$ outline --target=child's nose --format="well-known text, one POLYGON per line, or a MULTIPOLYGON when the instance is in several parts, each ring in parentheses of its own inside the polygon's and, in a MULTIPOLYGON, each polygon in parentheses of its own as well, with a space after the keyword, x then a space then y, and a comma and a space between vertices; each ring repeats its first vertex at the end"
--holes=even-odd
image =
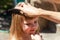
POLYGON ((36 24, 33 24, 30 26, 35 27, 36 27, 36 24))

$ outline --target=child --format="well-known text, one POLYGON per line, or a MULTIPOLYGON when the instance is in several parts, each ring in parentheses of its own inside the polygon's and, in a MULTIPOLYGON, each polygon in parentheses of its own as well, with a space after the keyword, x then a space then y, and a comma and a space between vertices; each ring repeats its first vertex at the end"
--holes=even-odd
POLYGON ((12 19, 10 31, 10 40, 42 40, 42 39, 39 33, 38 28, 39 28, 38 25, 39 27, 38 22, 38 17, 25 17, 21 15, 17 14, 13 14, 12 17, 12 19))

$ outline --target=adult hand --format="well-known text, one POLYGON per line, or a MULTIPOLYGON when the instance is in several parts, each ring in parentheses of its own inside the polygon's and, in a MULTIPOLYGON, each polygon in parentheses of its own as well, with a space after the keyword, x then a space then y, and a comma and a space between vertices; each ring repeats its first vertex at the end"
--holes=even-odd
POLYGON ((39 8, 36 8, 27 3, 28 4, 22 3, 18 3, 15 8, 16 9, 18 9, 22 11, 25 15, 30 16, 37 16, 39 12, 38 9, 39 8))

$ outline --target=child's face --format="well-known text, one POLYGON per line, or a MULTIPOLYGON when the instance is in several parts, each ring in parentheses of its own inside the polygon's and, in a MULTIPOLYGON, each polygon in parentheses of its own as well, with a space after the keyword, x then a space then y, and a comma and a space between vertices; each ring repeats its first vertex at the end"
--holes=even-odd
POLYGON ((24 21, 23 31, 28 34, 34 34, 36 31, 38 27, 38 18, 33 18, 35 19, 30 19, 29 21, 29 19, 24 21))

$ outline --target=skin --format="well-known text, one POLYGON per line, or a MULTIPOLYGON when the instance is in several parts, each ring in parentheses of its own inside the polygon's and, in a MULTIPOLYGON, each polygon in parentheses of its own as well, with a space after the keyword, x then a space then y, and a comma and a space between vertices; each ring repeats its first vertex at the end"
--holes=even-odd
POLYGON ((24 20, 24 26, 22 27, 24 32, 25 33, 29 35, 34 34, 38 28, 38 18, 33 18, 35 19, 30 19, 24 20))
POLYGON ((35 31, 37 30, 39 25, 38 24, 38 17, 31 18, 31 17, 26 18, 19 15, 16 15, 12 17, 12 24, 10 30, 10 36, 11 38, 9 39, 14 40, 21 40, 19 39, 26 40, 34 40, 32 39, 38 40, 34 38, 36 37, 40 40, 41 38, 39 33, 35 31), (17 18, 17 16, 18 16, 18 17, 17 18), (20 18, 20 19, 19 20, 19 18, 20 18), (20 26, 19 27, 19 25, 20 25, 20 26), (32 35, 32 36, 31 37, 31 35, 32 35))
POLYGON ((51 21, 55 22, 56 23, 60 23, 60 12, 56 12, 44 10, 40 8, 36 8, 27 3, 28 4, 22 3, 18 3, 20 4, 16 5, 15 9, 18 9, 24 12, 25 14, 26 15, 31 17, 35 16, 39 16, 51 21), (27 8, 28 8, 28 9, 27 10, 27 8))

